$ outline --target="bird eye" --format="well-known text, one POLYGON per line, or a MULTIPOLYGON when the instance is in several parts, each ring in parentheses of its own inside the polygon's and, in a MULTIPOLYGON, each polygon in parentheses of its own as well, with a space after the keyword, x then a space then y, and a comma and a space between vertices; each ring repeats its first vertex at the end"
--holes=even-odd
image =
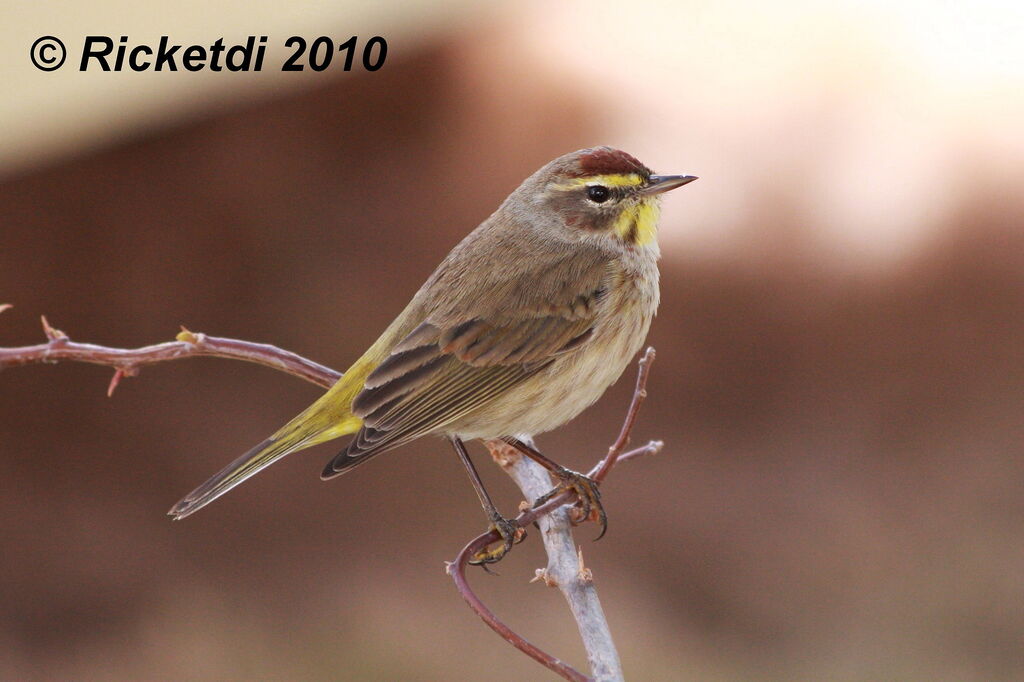
POLYGON ((587 188, 587 197, 592 201, 596 203, 604 203, 610 196, 610 192, 607 187, 599 185, 592 185, 587 188))

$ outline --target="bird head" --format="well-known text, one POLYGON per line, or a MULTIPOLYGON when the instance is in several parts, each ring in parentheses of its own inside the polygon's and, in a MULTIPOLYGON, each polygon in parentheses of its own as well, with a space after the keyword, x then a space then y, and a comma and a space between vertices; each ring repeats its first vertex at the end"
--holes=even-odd
POLYGON ((653 243, 656 239, 660 194, 698 179, 690 175, 657 175, 631 155, 607 146, 576 151, 558 158, 541 169, 525 183, 523 188, 530 197, 535 208, 539 204, 545 214, 556 216, 556 227, 569 237, 611 239, 628 246, 643 246, 653 243))

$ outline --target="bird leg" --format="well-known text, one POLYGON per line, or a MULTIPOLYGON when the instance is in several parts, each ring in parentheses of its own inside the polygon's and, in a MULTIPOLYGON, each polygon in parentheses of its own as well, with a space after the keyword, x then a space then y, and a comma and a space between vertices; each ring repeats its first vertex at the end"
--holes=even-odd
POLYGON ((491 528, 501 536, 502 544, 494 549, 485 549, 476 553, 469 563, 473 565, 481 565, 486 569, 486 564, 495 563, 501 560, 511 549, 513 545, 522 541, 526 536, 525 529, 515 520, 505 518, 498 511, 486 490, 478 473, 474 466, 462 441, 456 436, 449 436, 452 444, 465 467, 482 506, 490 522, 491 528))
POLYGON ((596 512, 597 520, 602 530, 595 540, 601 539, 607 531, 607 516, 602 505, 598 482, 578 472, 566 468, 549 459, 530 445, 515 438, 508 437, 503 440, 545 468, 560 481, 559 485, 536 500, 533 505, 534 508, 541 506, 556 495, 566 490, 571 490, 576 493, 581 509, 581 519, 586 520, 591 517, 592 512, 596 512))

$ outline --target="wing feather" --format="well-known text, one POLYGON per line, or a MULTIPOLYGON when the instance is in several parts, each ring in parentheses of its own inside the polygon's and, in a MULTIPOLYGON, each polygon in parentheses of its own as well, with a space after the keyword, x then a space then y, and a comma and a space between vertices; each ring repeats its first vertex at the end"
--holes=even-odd
MULTIPOLYGON (((374 455, 439 430, 484 405, 512 387, 540 371, 562 354, 577 350, 590 339, 606 289, 607 263, 596 262, 578 277, 558 282, 553 293, 508 312, 494 309, 493 302, 483 298, 478 315, 471 308, 461 318, 444 311, 431 315, 393 348, 391 353, 366 379, 364 387, 352 403, 352 413, 363 421, 362 427, 346 450, 329 463, 322 476, 331 477, 374 455)), ((550 277, 550 271, 538 276, 550 277)))

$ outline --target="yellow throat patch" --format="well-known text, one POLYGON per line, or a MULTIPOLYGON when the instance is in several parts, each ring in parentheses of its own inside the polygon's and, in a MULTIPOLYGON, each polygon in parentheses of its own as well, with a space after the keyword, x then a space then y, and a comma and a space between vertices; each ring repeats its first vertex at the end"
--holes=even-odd
POLYGON ((618 237, 627 243, 639 246, 643 246, 654 241, 657 236, 657 225, 660 213, 660 208, 656 199, 649 196, 632 205, 623 208, 614 225, 614 230, 618 237))

